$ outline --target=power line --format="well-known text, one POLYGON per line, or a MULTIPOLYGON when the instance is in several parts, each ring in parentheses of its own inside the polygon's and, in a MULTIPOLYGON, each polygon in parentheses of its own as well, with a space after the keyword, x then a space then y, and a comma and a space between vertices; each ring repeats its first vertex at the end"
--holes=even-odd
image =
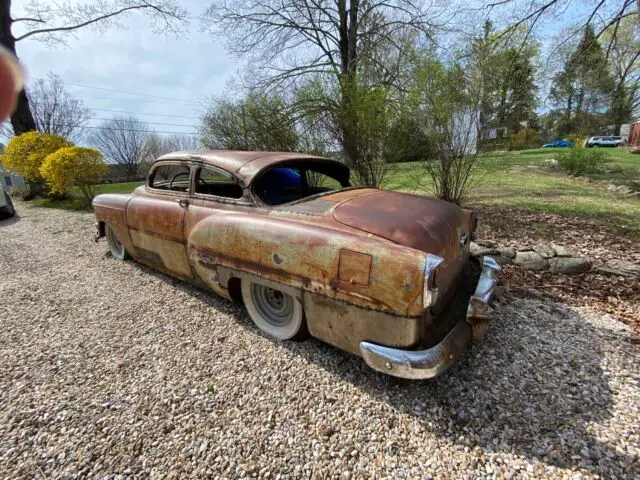
POLYGON ((140 113, 125 111, 99 108, 85 107, 91 110, 104 111, 108 112, 128 114, 136 116, 156 116, 160 117, 183 118, 187 118, 200 119, 203 117, 195 116, 174 115, 168 114, 144 113, 140 113))
POLYGON ((79 130, 84 129, 102 130, 115 131, 124 131, 131 132, 150 133, 168 134, 187 135, 200 135, 196 132, 165 131, 135 129, 119 128, 92 126, 73 125, 59 124, 51 124, 48 126, 53 127, 63 128, 70 127, 75 127, 79 129, 79 130))
MULTIPOLYGON (((187 103, 191 103, 195 104, 200 105, 200 103, 192 100, 181 99, 177 99, 174 97, 169 97, 159 96, 147 94, 136 92, 130 92, 114 89, 104 87, 94 86, 84 84, 69 82, 62 80, 62 83, 69 85, 78 86, 86 88, 115 92, 123 94, 141 96, 152 98, 156 98, 178 102, 187 103)), ((48 80, 40 77, 34 77, 34 79, 39 80, 47 81, 48 80)))
MULTIPOLYGON (((178 127, 197 128, 197 126, 193 125, 175 124, 171 123, 149 122, 144 121, 143 123, 150 125, 174 126, 178 127)), ((105 117, 87 117, 87 120, 95 120, 108 121, 113 119, 106 117, 105 117)))

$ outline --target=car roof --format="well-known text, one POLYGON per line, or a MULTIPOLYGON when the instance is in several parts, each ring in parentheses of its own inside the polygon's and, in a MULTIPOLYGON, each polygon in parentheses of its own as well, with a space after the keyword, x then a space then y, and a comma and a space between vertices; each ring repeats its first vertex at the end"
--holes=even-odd
POLYGON ((342 162, 327 158, 303 153, 287 152, 252 151, 214 150, 202 149, 198 150, 181 151, 166 154, 157 158, 153 163, 166 160, 196 160, 222 169, 234 174, 249 184, 256 174, 268 166, 290 160, 306 159, 331 163, 337 163, 344 166, 342 162))

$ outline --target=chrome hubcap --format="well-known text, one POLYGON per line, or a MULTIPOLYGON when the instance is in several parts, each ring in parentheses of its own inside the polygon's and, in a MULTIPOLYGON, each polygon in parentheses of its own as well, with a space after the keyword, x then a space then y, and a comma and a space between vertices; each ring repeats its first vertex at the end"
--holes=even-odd
POLYGON ((282 292, 256 283, 251 283, 251 294, 256 308, 264 320, 274 326, 281 327, 288 324, 291 320, 293 315, 294 306, 292 297, 282 292))

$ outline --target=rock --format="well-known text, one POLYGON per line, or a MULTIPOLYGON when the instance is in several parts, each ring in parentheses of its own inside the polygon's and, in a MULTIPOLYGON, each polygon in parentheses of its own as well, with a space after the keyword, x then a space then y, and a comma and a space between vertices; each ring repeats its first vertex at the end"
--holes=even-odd
POLYGON ((577 255, 574 251, 566 247, 559 245, 553 245, 553 250, 554 248, 555 254, 559 257, 576 257, 577 255))
POLYGON ((502 265, 511 264, 513 263, 513 259, 503 255, 495 255, 493 256, 492 256, 497 263, 502 266, 502 265))
POLYGON ((584 273, 590 270, 591 266, 591 262, 588 258, 580 257, 557 257, 550 260, 550 269, 551 273, 572 274, 584 273))
POLYGON ((471 255, 478 256, 495 255, 500 253, 500 251, 494 247, 489 247, 481 246, 475 242, 470 242, 470 251, 471 255))
POLYGON ((548 259, 554 257, 556 254, 554 249, 552 245, 548 244, 541 244, 534 247, 534 251, 539 254, 542 258, 548 259))
POLYGON ((545 270, 548 266, 548 261, 537 253, 533 251, 519 251, 516 255, 514 263, 520 267, 525 270, 545 270))
POLYGON ((609 275, 616 275, 633 278, 640 277, 640 264, 621 259, 608 260, 605 265, 596 267, 596 272, 609 275))
POLYGON ((516 257, 516 253, 517 253, 515 249, 510 247, 503 247, 499 249, 499 251, 500 255, 512 259, 516 257))

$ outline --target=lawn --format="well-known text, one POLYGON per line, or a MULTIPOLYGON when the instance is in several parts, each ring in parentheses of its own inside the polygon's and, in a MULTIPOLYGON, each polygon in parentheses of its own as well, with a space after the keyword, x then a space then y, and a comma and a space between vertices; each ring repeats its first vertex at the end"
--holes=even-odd
MULTIPOLYGON (((533 212, 550 213, 595 219, 614 225, 636 237, 640 237, 640 199, 609 191, 607 185, 640 185, 640 155, 633 155, 622 149, 606 150, 612 160, 606 164, 605 171, 591 178, 571 177, 559 171, 550 170, 544 167, 543 161, 554 158, 560 151, 549 149, 536 149, 517 152, 491 153, 480 158, 478 178, 466 201, 467 206, 482 207, 521 208, 533 212)), ((405 164, 394 168, 385 183, 384 188, 419 193, 428 193, 430 183, 425 176, 420 176, 419 164, 405 164)))
MULTIPOLYGON (((478 162, 479 170, 474 189, 469 194, 466 204, 473 207, 519 208, 534 212, 549 213, 595 219, 615 226, 635 237, 640 238, 640 199, 607 190, 608 184, 640 186, 640 155, 629 154, 625 149, 606 149, 611 161, 606 164, 604 172, 589 178, 568 176, 562 172, 550 170, 543 166, 544 160, 551 159, 560 153, 560 149, 535 149, 515 152, 495 152, 483 155, 478 162)), ((392 165, 391 171, 384 184, 384 188, 424 194, 429 194, 429 183, 426 176, 422 175, 418 163, 392 165)), ((73 198, 69 200, 55 201, 46 198, 30 202, 40 206, 70 209, 85 209, 82 200, 73 198)), ((131 182, 98 186, 97 193, 129 193, 144 182, 131 182)))
MULTIPOLYGON (((53 200, 48 198, 31 200, 29 203, 33 205, 50 208, 58 208, 70 210, 85 210, 87 206, 85 201, 78 197, 74 196, 64 200, 53 200)), ((96 189, 96 194, 111 193, 130 193, 137 187, 145 183, 143 182, 129 182, 127 183, 121 183, 105 184, 99 185, 96 189)))

